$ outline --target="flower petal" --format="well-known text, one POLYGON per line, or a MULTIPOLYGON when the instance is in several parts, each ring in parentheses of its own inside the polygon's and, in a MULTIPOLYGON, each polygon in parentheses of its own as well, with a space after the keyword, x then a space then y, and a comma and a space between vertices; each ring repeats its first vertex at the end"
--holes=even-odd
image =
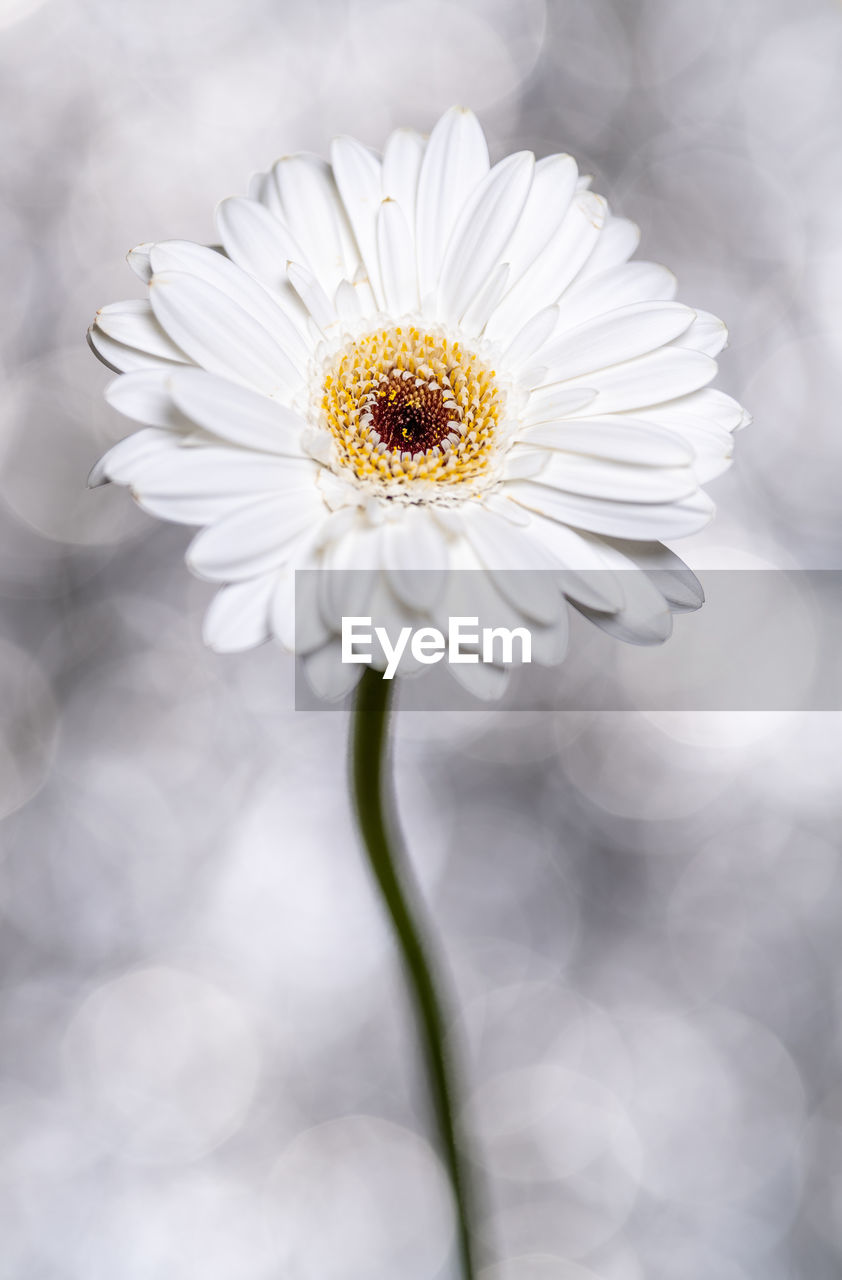
POLYGON ((297 262, 289 262, 287 272, 289 280, 316 325, 324 331, 336 321, 337 317, 334 305, 309 267, 297 262))
POLYGON ((617 217, 609 214, 606 218, 598 243, 577 277, 577 283, 590 279, 605 270, 627 262, 637 249, 640 239, 640 229, 636 224, 627 219, 617 217))
POLYGON ((587 375, 636 358, 658 349, 688 330, 695 317, 695 312, 680 304, 667 302, 644 302, 629 305, 596 317, 569 331, 559 333, 538 352, 538 359, 566 379, 587 375))
POLYGON ((466 202, 458 217, 444 257, 438 289, 438 314, 445 323, 457 323, 472 300, 481 290, 501 256, 520 218, 531 185, 535 161, 531 152, 520 152, 505 158, 489 172, 466 202))
POLYGON ((171 375, 170 368, 159 368, 126 373, 113 380, 105 389, 105 397, 110 405, 123 415, 151 426, 172 430, 185 429, 190 426, 182 420, 173 400, 168 381, 171 375))
POLYGON ((385 526, 383 542, 383 562, 389 584, 396 596, 410 607, 422 610, 430 607, 440 591, 450 560, 447 540, 427 509, 420 507, 407 507, 401 517, 385 526))
POLYGON ((309 485, 296 492, 262 497, 232 512, 200 532, 192 542, 187 554, 188 565, 198 576, 214 581, 235 581, 254 576, 280 566, 290 557, 296 545, 312 534, 314 529, 325 517, 325 508, 314 486, 309 485))
POLYGON ((669 425, 677 411, 689 413, 701 419, 705 419, 728 431, 734 431, 744 424, 745 412, 735 400, 718 389, 706 387, 689 394, 675 398, 669 402, 647 407, 645 416, 649 420, 669 425))
POLYGON ((221 446, 198 446, 178 443, 176 438, 172 448, 153 452, 122 467, 123 482, 128 482, 140 496, 185 497, 237 496, 241 503, 268 493, 293 494, 314 489, 316 465, 307 459, 291 459, 221 446))
POLYGON ((484 134, 474 114, 465 108, 453 107, 439 119, 430 136, 419 173, 416 212, 416 233, 419 287, 422 302, 435 290, 450 237, 465 202, 489 170, 488 150, 484 134))
POLYGON ((577 164, 570 155, 556 154, 539 160, 535 166, 532 183, 522 214, 505 251, 505 257, 510 265, 512 285, 516 283, 558 233, 577 189, 577 164))
POLYGON ((704 311, 696 311, 696 318, 692 325, 681 335, 674 340, 672 346, 685 347, 702 352, 715 358, 727 344, 728 330, 724 323, 716 316, 704 311))
POLYGON ((400 205, 388 197, 381 204, 378 216, 378 259, 385 306, 393 317, 399 317, 418 308, 418 288, 415 255, 410 231, 400 205))
POLYGON ((340 280, 352 277, 359 263, 359 256, 353 234, 330 167, 324 160, 314 154, 301 153, 281 158, 271 172, 279 194, 284 223, 304 255, 290 253, 290 257, 308 267, 315 276, 325 293, 332 296, 340 280))
POLYGON ((157 322, 148 299, 132 299, 107 305, 96 312, 95 327, 116 342, 143 352, 161 361, 186 362, 187 358, 184 352, 177 347, 157 322))
POLYGON ((576 415, 595 400, 597 393, 593 388, 571 388, 563 383, 553 383, 532 390, 521 416, 523 426, 530 426, 540 423, 556 421, 569 415, 576 415))
POLYGON ((548 548, 527 529, 522 529, 502 520, 495 514, 477 503, 466 507, 464 514, 465 534, 483 566, 491 573, 498 591, 520 612, 530 619, 546 624, 558 622, 564 612, 564 604, 560 592, 546 572, 557 570, 560 566, 548 548))
POLYGON ((382 303, 382 294, 378 266, 376 225, 381 199, 381 163, 376 154, 352 137, 339 137, 332 143, 331 156, 335 180, 354 234, 357 246, 376 299, 382 303))
POLYGON ((149 256, 152 245, 149 241, 137 246, 126 255, 127 262, 139 279, 148 284, 151 277, 152 271, 149 256))
POLYGON ((508 287, 510 276, 509 264, 500 263, 493 271, 462 316, 459 327, 461 332, 467 336, 475 337, 480 335, 508 287))
POLYGON ((673 347, 666 347, 659 350, 596 372, 590 372, 581 379, 573 379, 563 384, 572 389, 585 380, 598 394, 581 416, 603 416, 608 413, 638 409, 680 397, 705 385, 717 374, 716 362, 702 353, 673 347))
POLYGON ((359 682, 365 669, 365 664, 343 663, 340 640, 331 640, 326 644, 301 658, 306 677, 317 696, 328 701, 338 701, 350 693, 359 682))
POLYGON ((682 466, 693 462, 693 450, 669 429, 623 415, 572 421, 548 422, 524 429, 519 437, 525 444, 620 462, 653 466, 682 466))
POLYGON ((114 340, 93 324, 88 328, 87 341, 97 358, 110 369, 116 373, 146 370, 174 369, 186 361, 183 355, 178 360, 172 359, 165 360, 161 357, 152 355, 114 340))
POLYGON ((415 214, 419 172, 427 144, 421 134, 414 130, 402 128, 396 130, 389 136, 384 149, 382 168, 382 197, 392 199, 400 206, 414 242, 415 214))
POLYGON ((302 457, 301 436, 307 424, 294 411, 241 385, 197 369, 185 369, 170 377, 169 385, 173 401, 185 416, 209 433, 234 444, 269 453, 295 457, 302 457))
POLYGON ((185 272, 167 272, 154 275, 149 291, 155 314, 162 326, 200 367, 255 387, 268 395, 283 393, 298 385, 299 378, 289 359, 265 329, 237 303, 213 286, 185 272))
POLYGON ((604 200, 587 190, 575 195, 559 231, 510 290, 492 316, 487 327, 488 336, 503 342, 509 343, 535 312, 557 301, 593 250, 598 239, 607 208, 604 200))
POLYGON ((583 279, 581 273, 565 293, 559 304, 560 322, 566 328, 572 328, 598 316, 636 302, 673 300, 677 287, 677 281, 673 273, 659 265, 647 262, 630 262, 613 267, 583 279))
POLYGON ((579 494, 621 502, 656 503, 674 502, 694 494, 698 488, 698 482, 691 466, 654 466, 630 464, 576 454, 549 452, 547 463, 533 483, 556 488, 567 493, 579 494))
POLYGON ((130 483, 129 478, 137 466, 162 452, 171 450, 174 445, 173 432, 155 427, 149 428, 135 432, 113 446, 100 458, 91 471, 88 478, 89 487, 96 487, 110 480, 122 484, 130 483))
POLYGON ((306 370, 310 355, 309 347, 302 339, 300 331, 277 299, 273 297, 245 271, 219 252, 185 241, 169 241, 153 245, 150 256, 155 276, 169 272, 185 272, 212 286, 241 307, 270 335, 283 351, 300 378, 306 370))
POLYGON ((532 363, 536 357, 536 353, 547 343, 557 326, 559 311, 557 305, 553 304, 534 314, 516 335, 506 350, 503 359, 506 368, 518 372, 527 362, 532 363))
POLYGON ((676 554, 659 543, 643 544, 626 542, 622 540, 612 540, 611 545, 648 576, 674 611, 696 611, 704 602, 705 597, 703 588, 697 577, 676 554))
POLYGON ((714 510, 712 501, 700 490, 688 498, 669 503, 624 502, 572 494, 532 481, 517 481, 506 489, 513 500, 538 513, 585 531, 638 541, 666 541, 697 532, 709 522, 714 510))
POLYGON ((288 261, 302 261, 304 253, 287 228, 260 203, 243 197, 232 197, 222 201, 216 211, 216 223, 226 252, 231 260, 276 297, 290 319, 302 333, 306 332, 307 314, 296 294, 287 281, 286 273, 288 261))
POLYGON ((217 592, 206 613, 203 628, 203 641, 215 652, 228 653, 246 650, 262 644, 270 638, 269 607, 277 582, 278 574, 273 572, 257 578, 225 586, 217 592))

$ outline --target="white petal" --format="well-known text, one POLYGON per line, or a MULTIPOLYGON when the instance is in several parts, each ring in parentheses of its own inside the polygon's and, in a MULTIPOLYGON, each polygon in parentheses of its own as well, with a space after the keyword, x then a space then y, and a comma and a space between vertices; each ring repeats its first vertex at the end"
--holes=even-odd
POLYGON ((323 330, 329 328, 337 319, 335 308, 316 277, 309 268, 298 262, 288 263, 287 273, 290 282, 315 323, 323 330))
POLYGON ((567 416, 577 414, 596 399, 597 390, 586 388, 571 388, 562 382, 544 386, 532 391, 521 416, 523 425, 528 426, 545 422, 552 422, 567 416))
POLYGON ((194 276, 181 272, 155 274, 150 288, 150 297, 158 321, 196 363, 207 370, 253 386, 268 395, 285 392, 298 384, 298 376, 286 355, 263 327, 240 306, 219 290, 194 276))
POLYGON ((385 526, 383 542, 383 562, 389 583, 394 593, 410 607, 422 610, 429 608, 439 594, 450 560, 447 540, 427 510, 421 507, 408 507, 400 518, 385 526))
POLYGON ((187 356, 172 341, 155 318, 148 299, 133 299, 111 304, 100 309, 97 313, 95 323, 97 329, 115 341, 151 355, 159 361, 187 362, 187 356))
POLYGON ((539 424, 523 430, 519 438, 529 445, 629 463, 651 466, 682 466, 693 462, 693 450, 668 429, 623 415, 618 415, 614 418, 600 418, 539 424))
POLYGON ((335 180, 352 228, 359 252, 378 303, 383 303, 378 269, 376 225, 381 199, 381 162, 373 152, 353 138, 341 137, 332 141, 331 156, 335 180))
POLYGON ((695 317, 694 311, 677 303, 644 302, 632 304, 607 314, 600 315, 569 331, 557 334, 538 354, 538 358, 555 372, 554 380, 580 377, 636 358, 658 349, 688 329, 695 317))
POLYGON ((331 633, 326 626, 319 610, 319 584, 321 573, 313 557, 308 555, 299 560, 293 560, 278 573, 276 587, 270 606, 270 624, 273 633, 288 651, 303 654, 320 648, 331 639, 331 633))
MULTIPOLYGON (((599 393, 580 416, 602 416, 606 414, 642 408, 682 396, 703 386, 716 375, 717 367, 715 361, 701 353, 672 347, 667 347, 651 353, 597 372, 587 373, 581 381, 586 382, 599 393)), ((579 380, 574 379, 564 384, 572 388, 578 385, 579 380)))
MULTIPOLYGON (((374 589, 365 613, 372 618, 372 627, 383 627, 389 636, 394 638, 406 627, 416 628, 428 620, 420 613, 415 601, 408 603, 392 590, 390 580, 381 573, 374 578, 374 589)), ((396 677, 403 677, 424 670, 424 665, 411 653, 411 648, 407 646, 400 658, 396 673, 396 677)), ((376 670, 384 671, 387 660, 384 653, 378 651, 380 646, 374 645, 373 665, 376 670)))
POLYGON ((326 571, 322 576, 321 590, 322 614, 328 624, 339 634, 342 616, 366 614, 377 576, 383 566, 384 529, 365 524, 359 516, 354 525, 341 534, 325 549, 323 562, 326 571))
POLYGON ((577 283, 591 278, 603 271, 626 262, 636 251, 640 238, 640 228, 629 220, 609 215, 606 219, 596 246, 578 276, 577 283))
POLYGON ((576 453, 559 453, 549 452, 547 464, 532 483, 543 484, 566 493, 584 494, 588 497, 613 499, 619 502, 677 502, 694 494, 700 485, 691 467, 637 466, 624 462, 611 462, 604 458, 589 458, 576 453))
POLYGON ((724 323, 716 316, 704 311, 697 311, 695 320, 685 333, 675 339, 672 345, 694 349, 713 357, 717 356, 727 344, 728 330, 724 323))
POLYGON ((676 502, 662 504, 614 501, 570 494, 532 481, 518 481, 509 486, 508 491, 512 498, 531 510, 583 530, 638 541, 670 540, 697 532, 709 522, 715 506, 703 491, 697 491, 692 497, 676 502))
POLYGON ((529 152, 521 152, 508 157, 493 168, 467 200, 458 217, 447 247, 441 271, 438 296, 438 313, 446 323, 457 323, 473 299, 483 287, 503 253, 521 214, 531 185, 534 167, 534 156, 529 152))
POLYGON ((332 296, 340 280, 352 277, 358 265, 359 259, 352 232, 329 165, 317 155, 301 153, 283 158, 274 165, 272 176, 278 190, 285 224, 304 255, 289 255, 310 269, 326 293, 332 296))
POLYGON ((562 590, 568 598, 604 612, 611 612, 621 607, 623 600, 621 586, 610 571, 597 541, 553 519, 548 519, 530 510, 529 517, 533 524, 533 535, 541 540, 559 563, 564 566, 557 579, 562 590))
POLYGON ((324 517, 325 509, 314 486, 306 486, 298 492, 263 497, 237 510, 200 532, 193 541, 187 553, 188 565, 197 575, 212 580, 228 581, 252 577, 281 565, 289 558, 295 544, 314 529, 324 517))
MULTIPOLYGON (((600 553, 612 570, 616 570, 616 579, 622 591, 623 599, 621 607, 610 617, 592 614, 586 607, 581 610, 601 629, 626 643, 639 644, 659 644, 666 640, 672 632, 672 616, 665 597, 648 574, 639 568, 632 553, 634 544, 615 541, 607 542, 600 540, 600 553)), ((650 544, 644 544, 641 549, 645 557, 650 544)))
POLYGON ((510 263, 512 284, 517 282, 554 237, 558 234, 577 188, 577 166, 572 157, 565 154, 556 154, 539 160, 535 167, 532 184, 521 217, 506 249, 506 260, 510 263))
POLYGON ((87 341, 97 358, 115 373, 145 370, 174 369, 185 362, 183 355, 178 361, 166 360, 116 341, 103 332, 95 325, 91 325, 87 333, 87 341))
POLYGON ((529 529, 524 530, 510 524, 479 504, 470 504, 465 511, 465 533, 480 561, 491 573, 497 589, 520 612, 530 619, 546 624, 557 623, 565 611, 561 595, 550 573, 560 567, 544 543, 531 537, 529 529))
POLYGON ((647 419, 669 425, 676 412, 685 412, 709 421, 728 431, 733 431, 739 428, 743 421, 745 411, 734 399, 717 389, 707 387, 703 389, 674 399, 668 403, 647 407, 646 414, 647 419))
POLYGON ((133 490, 133 498, 143 510, 161 520, 191 526, 204 526, 209 525, 241 509, 244 504, 243 494, 150 494, 133 490))
POLYGON ((286 278, 287 262, 301 261, 305 255, 287 228, 261 204, 243 197, 232 197, 222 201, 216 211, 216 223, 227 254, 233 262, 276 296, 289 317, 302 332, 306 331, 306 313, 286 278))
POLYGON ((630 571, 621 576, 625 594, 624 606, 614 614, 606 615, 574 602, 576 608, 602 631, 626 643, 642 645, 660 644, 669 638, 672 631, 672 617, 668 606, 657 590, 644 574, 630 571))
POLYGON ((134 420, 163 429, 183 429, 190 425, 184 422, 174 404, 168 383, 171 372, 167 367, 123 374, 111 382, 105 389, 106 400, 120 413, 134 420))
MULTIPOLYGON (((539 608, 544 607, 549 596, 558 606, 552 624, 558 634, 554 652, 557 659, 563 653, 567 628, 566 608, 560 594, 546 575, 513 571, 493 573, 485 570, 470 544, 463 539, 455 549, 458 572, 449 576, 446 582, 446 591, 433 612, 436 623, 445 634, 449 632, 450 619, 456 617, 477 618, 476 635, 486 627, 514 627, 526 626, 532 631, 534 649, 536 627, 544 628, 504 592, 504 584, 523 590, 523 583, 528 579, 542 585, 535 594, 539 608)), ((469 677, 465 682, 460 673, 503 669, 498 648, 494 664, 476 663, 450 664, 449 669, 460 682, 472 689, 473 683, 469 677)), ((484 685, 481 676, 478 685, 484 685)))
POLYGON ((676 554, 659 543, 645 544, 627 542, 620 540, 612 540, 612 545, 646 574, 674 610, 683 612, 696 610, 705 602, 704 590, 696 576, 676 554))
POLYGON ((268 176, 266 172, 260 171, 252 174, 249 179, 247 186, 247 195, 250 200, 259 201, 263 201, 268 176))
POLYGON ((560 229, 505 297, 487 325, 488 336, 508 343, 536 311, 556 302, 591 253, 598 239, 607 206, 602 198, 584 190, 575 195, 560 229))
POLYGON ((230 381, 200 370, 185 369, 170 377, 169 385, 174 402, 186 417, 211 434, 238 445, 271 453, 295 457, 302 456, 301 437, 306 424, 296 413, 277 402, 230 381))
POLYGON ((152 246, 151 258, 154 274, 173 272, 186 272, 212 286, 241 307, 269 334, 284 352, 300 377, 306 371, 311 352, 295 324, 277 300, 273 297, 245 271, 220 253, 188 241, 168 241, 152 246))
POLYGON ((126 255, 127 262, 136 275, 145 283, 149 282, 152 272, 149 256, 152 245, 149 241, 137 246, 126 255))
MULTIPOLYGON (((679 409, 674 409, 657 420, 658 427, 668 431, 694 452, 694 469, 700 483, 705 483, 726 471, 731 463, 734 444, 732 434, 716 423, 679 409)), ((646 409, 647 420, 652 416, 653 410, 646 409)), ((672 404, 681 404, 680 400, 672 404)))
MULTIPOLYGON (((505 521, 525 528, 530 524, 532 517, 515 503, 509 500, 503 487, 500 491, 488 493, 484 496, 482 503, 485 508, 492 511, 505 521)), ((460 534, 462 529, 460 525, 460 534)))
POLYGON ((503 478, 508 480, 532 478, 540 474, 548 464, 549 458, 547 449, 542 447, 530 448, 523 444, 516 444, 506 455, 503 465, 503 478))
POLYGON ((297 493, 314 489, 317 466, 308 459, 283 458, 224 446, 195 446, 187 444, 138 462, 129 477, 132 487, 140 494, 167 496, 238 495, 244 500, 270 493, 297 493))
POLYGON ((698 483, 691 466, 654 466, 628 464, 574 454, 549 452, 547 464, 534 482, 557 488, 565 492, 624 502, 657 503, 672 502, 691 496, 698 488, 698 483))
POLYGON ((480 335, 508 287, 510 276, 510 270, 507 263, 501 263, 492 272, 463 315, 459 325, 460 331, 467 336, 475 337, 480 335))
POLYGON ((269 638, 269 604, 277 582, 277 573, 271 573, 257 578, 226 586, 217 592, 206 613, 203 630, 204 641, 213 650, 220 653, 238 652, 260 645, 269 638))
POLYGON ((673 273, 659 265, 647 262, 632 262, 619 265, 583 279, 581 274, 565 293, 559 304, 561 325, 571 328, 595 317, 636 302, 653 301, 669 301, 673 299, 677 288, 677 281, 673 273))
POLYGON ((483 702, 488 703, 499 701, 505 693, 511 679, 511 669, 483 663, 471 664, 448 665, 448 672, 461 687, 473 697, 483 702))
POLYGON ((402 128, 396 130, 389 136, 384 149, 382 168, 382 197, 395 200, 402 210, 414 242, 415 214, 419 173, 426 145, 424 138, 414 130, 402 128))
POLYGON ((503 359, 506 368, 516 371, 536 358, 536 353, 545 345, 556 328, 558 319, 558 307, 554 304, 536 312, 514 338, 506 350, 503 359))
POLYGON ((302 661, 306 677, 317 696, 329 701, 337 701, 346 696, 356 687, 365 669, 365 664, 342 663, 341 644, 339 640, 331 640, 321 648, 302 657, 302 661))
POLYGON ((359 293, 350 280, 342 280, 337 287, 333 300, 333 307, 340 321, 354 321, 360 318, 363 314, 359 293))
POLYGON ((464 108, 453 107, 442 116, 431 133, 420 169, 416 209, 416 233, 420 295, 423 300, 435 290, 450 237, 465 202, 489 169, 487 144, 481 127, 473 113, 464 108))
POLYGON ((401 208, 394 200, 387 198, 382 202, 378 216, 378 257, 385 307, 394 316, 398 317, 418 308, 418 288, 414 248, 409 228, 401 208))
POLYGON ((162 452, 172 451, 175 442, 172 431, 155 427, 150 427, 132 434, 113 446, 102 456, 91 471, 88 480, 88 485, 93 488, 110 480, 122 484, 130 484, 130 477, 137 466, 162 452))

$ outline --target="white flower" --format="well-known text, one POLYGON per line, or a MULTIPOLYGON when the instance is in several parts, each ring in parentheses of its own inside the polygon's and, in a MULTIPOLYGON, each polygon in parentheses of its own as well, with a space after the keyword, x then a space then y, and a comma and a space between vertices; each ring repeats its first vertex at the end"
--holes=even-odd
MULTIPOLYGON (((304 654, 313 681, 336 694, 355 681, 363 668, 336 663, 341 614, 361 612, 348 575, 331 574, 316 606, 293 628, 293 573, 299 568, 372 569, 366 612, 387 618, 447 617, 448 569, 481 569, 475 612, 537 625, 536 660, 555 663, 565 651, 568 600, 623 638, 644 642, 666 638, 672 608, 698 605, 695 585, 679 575, 662 595, 646 572, 685 568, 661 543, 701 529, 714 508, 699 486, 728 467, 733 431, 748 418, 732 399, 709 387, 727 331, 718 319, 673 301, 676 281, 661 265, 629 261, 638 243, 638 228, 611 213, 568 155, 513 154, 491 168, 484 134, 472 113, 452 108, 425 139, 409 129, 393 132, 381 157, 350 137, 334 141, 330 165, 310 153, 287 156, 253 180, 250 197, 224 199, 216 214, 223 252, 184 241, 142 245, 128 259, 149 288, 149 299, 115 303, 99 311, 89 336, 97 356, 121 374, 105 393, 118 411, 146 425, 106 453, 91 478, 128 484, 142 508, 165 519, 202 526, 186 557, 196 575, 224 584, 209 608, 204 637, 216 650, 241 650, 273 636, 304 654), (527 569, 561 571, 558 590, 537 592, 527 569)), ((489 668, 466 666, 454 671, 469 681, 497 684, 489 668)))

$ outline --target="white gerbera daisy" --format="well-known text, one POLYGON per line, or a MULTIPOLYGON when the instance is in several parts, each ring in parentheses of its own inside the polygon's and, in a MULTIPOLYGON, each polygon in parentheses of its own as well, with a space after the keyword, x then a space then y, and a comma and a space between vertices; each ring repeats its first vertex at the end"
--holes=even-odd
MULTIPOLYGON (((342 614, 361 610, 333 586, 294 628, 293 583, 297 568, 372 569, 369 614, 447 617, 447 569, 483 569, 472 612, 528 621, 539 629, 534 659, 553 663, 564 655, 568 601, 626 639, 644 642, 666 638, 671 608, 697 605, 696 586, 678 575, 664 595, 647 573, 685 566, 660 544, 700 529, 714 508, 699 486, 729 465, 732 433, 747 417, 732 399, 709 387, 727 331, 718 319, 675 302, 675 277, 661 265, 629 261, 638 243, 638 228, 611 213, 568 155, 513 154, 491 168, 484 134, 472 112, 452 108, 426 138, 403 128, 390 135, 382 158, 350 137, 334 141, 330 164, 311 154, 288 155, 253 180, 249 197, 224 199, 216 214, 223 251, 181 241, 142 245, 128 259, 149 288, 149 298, 106 305, 97 315, 89 336, 97 356, 120 373, 105 394, 118 411, 146 425, 105 454, 92 478, 128 484, 142 508, 165 519, 203 526, 187 553, 192 571, 223 585, 206 615, 205 640, 219 651, 247 648, 273 636, 302 653, 314 682, 328 692, 343 693, 363 668, 336 662, 342 614), (508 570, 558 571, 558 590, 538 592, 508 570), (637 566, 635 575, 604 572, 637 566)), ((472 682, 493 680, 488 668, 466 665, 453 672, 472 682)))

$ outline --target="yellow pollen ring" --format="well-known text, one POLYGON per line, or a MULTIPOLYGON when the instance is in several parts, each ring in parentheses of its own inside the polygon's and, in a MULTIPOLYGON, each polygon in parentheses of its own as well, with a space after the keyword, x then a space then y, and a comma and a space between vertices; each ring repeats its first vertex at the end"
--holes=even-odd
POLYGON ((336 441, 339 461, 361 480, 378 481, 393 491, 421 479, 449 486, 473 480, 486 470, 495 445, 495 433, 504 415, 504 396, 493 373, 475 353, 439 334, 403 327, 378 330, 351 341, 338 352, 322 380, 321 415, 336 441), (413 451, 412 415, 420 414, 432 399, 447 420, 441 429, 446 432, 437 444, 413 451), (375 413, 407 414, 407 421, 391 420, 391 440, 400 439, 401 448, 388 447, 375 428, 375 413))

